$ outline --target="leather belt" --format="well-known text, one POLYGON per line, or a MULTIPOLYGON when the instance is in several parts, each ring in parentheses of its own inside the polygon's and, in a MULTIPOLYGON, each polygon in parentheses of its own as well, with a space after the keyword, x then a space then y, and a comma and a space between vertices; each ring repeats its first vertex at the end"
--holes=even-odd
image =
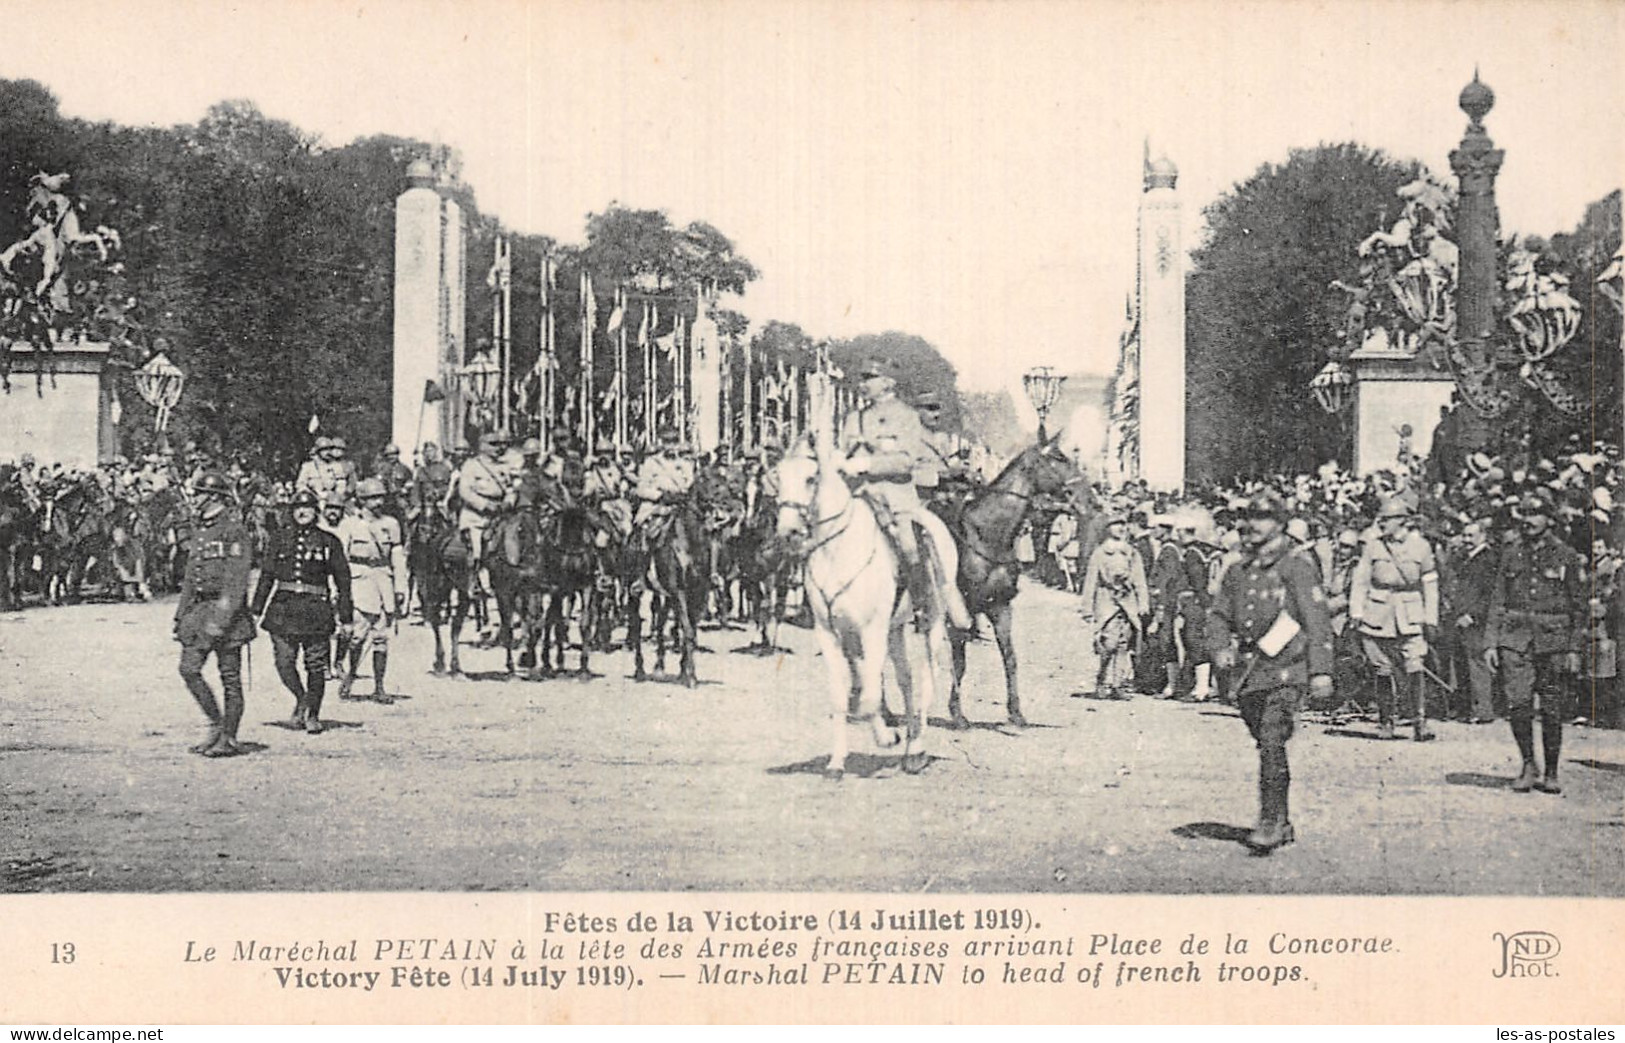
POLYGON ((318 586, 310 584, 278 581, 278 588, 279 592, 320 596, 325 597, 328 592, 326 586, 318 586))

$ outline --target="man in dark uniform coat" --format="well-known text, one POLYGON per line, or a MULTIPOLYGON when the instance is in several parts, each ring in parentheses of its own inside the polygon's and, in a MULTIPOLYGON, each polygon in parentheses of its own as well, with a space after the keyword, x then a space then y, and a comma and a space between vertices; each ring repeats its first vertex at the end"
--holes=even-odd
POLYGON ((1546 793, 1561 793, 1558 776, 1566 679, 1578 675, 1585 638, 1586 564, 1579 554, 1560 540, 1550 525, 1551 506, 1531 495, 1515 511, 1522 525, 1522 539, 1503 549, 1491 591, 1483 661, 1502 674, 1510 724, 1522 758, 1522 769, 1511 789, 1525 793, 1535 787, 1546 793), (1543 778, 1537 768, 1533 740, 1533 719, 1538 691, 1545 769, 1543 778))
POLYGON ((1267 853, 1296 839, 1289 815, 1290 772, 1286 748, 1307 689, 1319 700, 1330 695, 1334 644, 1317 565, 1294 549, 1296 543, 1284 533, 1286 507, 1276 494, 1265 492, 1248 503, 1245 555, 1225 573, 1210 613, 1207 634, 1216 668, 1240 673, 1235 685, 1238 706, 1259 751, 1260 822, 1245 841, 1256 850, 1267 853))
POLYGON ((241 673, 242 647, 255 637, 255 628, 246 603, 252 551, 251 538, 234 505, 230 480, 215 472, 201 472, 191 486, 198 517, 174 623, 174 637, 183 646, 178 671, 211 725, 207 738, 191 750, 208 757, 227 757, 241 752, 236 736, 245 709, 241 673), (223 710, 201 672, 211 652, 216 656, 224 702, 223 710))
POLYGON ((251 606, 254 615, 262 617, 262 627, 272 635, 274 662, 280 678, 297 701, 291 726, 315 735, 322 731, 319 715, 329 671, 329 644, 335 629, 335 604, 338 622, 349 625, 353 615, 350 574, 342 546, 334 535, 317 525, 318 504, 316 495, 306 488, 295 495, 291 508, 292 525, 275 533, 251 606), (302 655, 306 677, 301 681, 297 662, 302 655))
POLYGON ((405 522, 409 527, 424 516, 443 513, 443 506, 453 475, 453 467, 442 459, 438 445, 429 441, 422 446, 422 462, 412 480, 405 522))

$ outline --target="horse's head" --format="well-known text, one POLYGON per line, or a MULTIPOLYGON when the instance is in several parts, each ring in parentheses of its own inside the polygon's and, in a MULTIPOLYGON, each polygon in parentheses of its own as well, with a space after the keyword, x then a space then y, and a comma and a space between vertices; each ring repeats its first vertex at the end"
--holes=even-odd
POLYGON ((789 542, 806 538, 810 532, 819 485, 820 461, 811 441, 803 438, 782 458, 775 468, 778 487, 777 535, 789 542))
POLYGON ((1035 494, 1049 501, 1052 506, 1079 514, 1086 514, 1093 510, 1093 496, 1088 477, 1060 447, 1058 434, 1026 450, 1021 461, 1031 477, 1035 494))

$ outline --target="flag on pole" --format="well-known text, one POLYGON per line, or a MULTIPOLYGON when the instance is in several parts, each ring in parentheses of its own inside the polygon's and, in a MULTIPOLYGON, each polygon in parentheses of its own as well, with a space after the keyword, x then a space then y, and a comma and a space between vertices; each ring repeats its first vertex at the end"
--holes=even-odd
POLYGON ((624 306, 618 293, 612 312, 609 318, 605 333, 613 335, 621 329, 624 319, 624 306))

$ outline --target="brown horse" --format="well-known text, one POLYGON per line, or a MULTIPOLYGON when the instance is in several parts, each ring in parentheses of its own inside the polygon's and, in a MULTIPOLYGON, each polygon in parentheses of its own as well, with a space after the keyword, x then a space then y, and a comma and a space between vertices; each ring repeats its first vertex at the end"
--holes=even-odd
MULTIPOLYGON (((1015 545, 1023 523, 1037 507, 1057 501, 1078 515, 1083 529, 1094 507, 1088 479, 1058 447, 1057 436, 1024 450, 985 488, 968 501, 954 532, 960 549, 957 583, 971 614, 986 616, 992 623, 1005 671, 1008 721, 1015 727, 1027 726, 1019 698, 1012 607, 1020 571, 1015 545)), ((958 631, 951 634, 953 682, 949 705, 953 728, 969 727, 961 708, 961 686, 966 664, 966 645, 970 635, 958 631)))

